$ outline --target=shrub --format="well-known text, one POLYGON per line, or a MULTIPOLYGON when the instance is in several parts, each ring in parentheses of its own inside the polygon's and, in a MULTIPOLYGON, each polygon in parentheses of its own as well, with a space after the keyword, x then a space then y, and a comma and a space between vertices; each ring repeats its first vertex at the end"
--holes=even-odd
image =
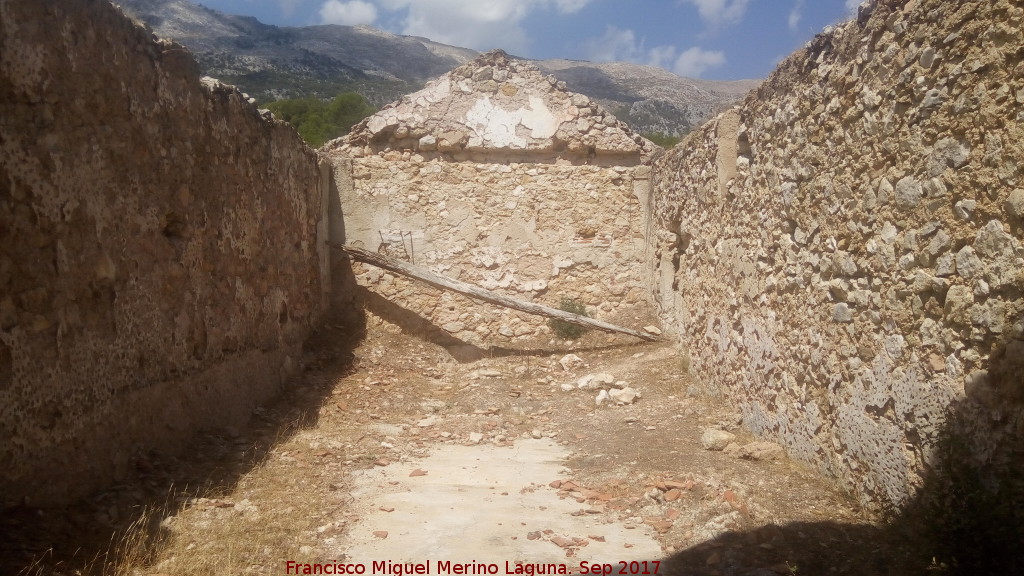
POLYGON ((680 142, 681 138, 677 136, 668 135, 660 132, 649 133, 643 134, 644 137, 663 148, 668 149, 673 147, 680 142))
POLYGON ((316 149, 329 140, 347 134, 353 125, 376 111, 363 96, 353 92, 347 92, 339 95, 328 102, 311 98, 270 102, 267 106, 275 115, 292 124, 307 143, 316 149))
MULTIPOLYGON (((577 339, 590 329, 581 325, 572 324, 562 320, 552 318, 549 321, 549 325, 554 333, 559 337, 566 340, 572 340, 577 339)), ((585 306, 579 300, 563 297, 560 304, 559 308, 564 311, 583 316, 588 317, 585 306)))

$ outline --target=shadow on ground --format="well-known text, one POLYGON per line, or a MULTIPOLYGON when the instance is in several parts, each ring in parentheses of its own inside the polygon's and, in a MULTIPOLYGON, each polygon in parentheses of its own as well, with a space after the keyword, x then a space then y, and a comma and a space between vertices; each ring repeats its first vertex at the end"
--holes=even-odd
POLYGON ((33 576, 114 574, 121 565, 145 563, 167 534, 159 522, 179 509, 184 501, 196 497, 216 498, 231 492, 242 477, 265 461, 273 447, 298 431, 316 425, 321 405, 331 392, 337 380, 354 370, 354 351, 365 335, 365 315, 361 312, 333 313, 314 331, 303 347, 303 373, 287 384, 264 408, 258 409, 244 429, 201 431, 183 454, 171 455, 154 452, 136 455, 135 472, 118 485, 62 508, 13 508, 0 511, 0 574, 33 576))
POLYGON ((935 457, 918 494, 882 526, 823 523, 798 523, 727 533, 714 540, 679 552, 665 561, 661 574, 722 576, 825 575, 888 576, 916 575, 955 576, 983 575, 1004 576, 1024 574, 1024 339, 1007 337, 992 352, 988 371, 970 377, 965 398, 950 408, 945 427, 934 441, 935 457))
POLYGON ((613 350, 641 344, 640 340, 627 336, 616 335, 610 338, 611 343, 601 345, 596 341, 602 337, 592 331, 591 335, 583 337, 574 344, 560 343, 541 347, 527 343, 525 348, 513 348, 498 346, 490 346, 484 347, 459 339, 416 312, 403 307, 364 287, 357 286, 358 297, 364 304, 367 311, 391 324, 401 327, 404 333, 416 336, 446 349, 453 359, 461 363, 471 362, 487 358, 499 358, 512 356, 531 357, 547 357, 553 354, 559 354, 613 350))

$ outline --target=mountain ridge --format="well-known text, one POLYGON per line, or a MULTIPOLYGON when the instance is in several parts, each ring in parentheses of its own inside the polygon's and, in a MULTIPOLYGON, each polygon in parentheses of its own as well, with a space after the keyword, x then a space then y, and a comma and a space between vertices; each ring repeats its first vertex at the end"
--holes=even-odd
MULTIPOLYGON (((195 56, 203 73, 236 85, 260 101, 305 97, 329 98, 347 90, 361 93, 378 108, 422 88, 429 81, 479 56, 475 50, 435 42, 427 38, 399 35, 367 26, 317 25, 302 27, 280 27, 262 22, 254 17, 226 14, 187 0, 120 0, 121 9, 145 23, 158 36, 169 38, 186 46, 195 56)), ((572 91, 589 95, 639 132, 680 136, 735 102, 760 82, 756 80, 718 81, 684 78, 660 68, 623 62, 596 63, 580 60, 533 60, 521 58, 565 82, 572 91)))

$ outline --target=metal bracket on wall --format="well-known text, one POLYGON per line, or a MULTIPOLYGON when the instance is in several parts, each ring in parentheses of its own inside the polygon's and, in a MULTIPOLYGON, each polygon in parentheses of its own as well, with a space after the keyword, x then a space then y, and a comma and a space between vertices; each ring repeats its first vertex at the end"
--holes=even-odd
POLYGON ((383 230, 377 230, 381 241, 377 250, 379 254, 399 259, 403 259, 415 264, 415 252, 413 243, 414 231, 388 230, 386 237, 383 230), (406 238, 408 238, 408 247, 406 244, 406 238))

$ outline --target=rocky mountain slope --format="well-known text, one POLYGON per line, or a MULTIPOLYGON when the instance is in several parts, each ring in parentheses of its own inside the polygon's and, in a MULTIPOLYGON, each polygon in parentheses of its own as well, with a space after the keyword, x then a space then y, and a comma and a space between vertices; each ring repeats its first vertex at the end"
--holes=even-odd
POLYGON ((599 63, 565 60, 546 60, 533 62, 541 70, 554 75, 565 82, 571 90, 591 96, 637 131, 643 133, 659 132, 670 135, 685 134, 705 121, 730 103, 740 99, 759 84, 760 80, 717 81, 683 78, 661 68, 622 62, 599 63))
POLYGON ((150 26, 158 36, 174 39, 188 47, 197 58, 204 74, 235 84, 261 101, 309 96, 327 98, 349 90, 359 91, 374 104, 380 106, 418 89, 429 79, 442 74, 478 55, 471 50, 441 45, 422 38, 397 36, 364 26, 353 27, 328 25, 297 28, 266 25, 251 17, 225 14, 185 0, 121 0, 122 8, 150 26))
MULTIPOLYGON (((478 51, 437 43, 425 38, 396 35, 365 26, 324 25, 295 28, 263 24, 255 18, 222 13, 186 0, 119 0, 124 10, 148 24, 158 36, 172 38, 193 51, 205 74, 233 83, 261 101, 309 96, 327 98, 347 90, 359 91, 378 107, 422 88, 425 82, 477 57, 478 51)), ((683 134, 749 91, 758 81, 720 82, 682 78, 662 69, 627 63, 593 63, 582 61, 548 60, 532 62, 541 69, 566 82, 570 90, 591 96, 641 133, 659 132, 671 135, 683 134)))

